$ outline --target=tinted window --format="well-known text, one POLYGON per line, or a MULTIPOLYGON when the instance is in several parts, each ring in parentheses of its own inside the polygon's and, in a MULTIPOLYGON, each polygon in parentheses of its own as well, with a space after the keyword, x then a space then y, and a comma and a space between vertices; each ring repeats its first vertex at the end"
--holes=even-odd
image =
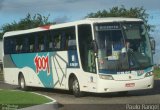
POLYGON ((22 35, 14 36, 5 38, 4 41, 4 50, 5 54, 11 54, 26 53, 39 52, 56 51, 61 51, 71 49, 76 49, 75 31, 75 27, 68 27, 66 28, 56 29, 47 31, 31 33, 22 35))

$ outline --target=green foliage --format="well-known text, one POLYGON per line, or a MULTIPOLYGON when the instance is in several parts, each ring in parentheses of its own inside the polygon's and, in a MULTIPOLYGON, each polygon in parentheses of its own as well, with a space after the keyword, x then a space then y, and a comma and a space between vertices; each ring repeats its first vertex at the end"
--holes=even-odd
POLYGON ((36 14, 33 16, 32 16, 29 14, 27 14, 25 18, 20 20, 20 21, 17 22, 15 21, 11 23, 5 24, 1 27, 1 31, 2 31, 0 34, 0 38, 2 38, 2 36, 5 32, 10 31, 21 30, 33 28, 45 25, 52 24, 56 24, 53 22, 49 22, 49 14, 46 18, 46 16, 42 16, 41 14, 36 14))
POLYGON ((159 79, 160 77, 160 68, 159 67, 155 67, 153 72, 155 77, 155 79, 159 79))
POLYGON ((108 10, 110 11, 104 10, 95 12, 97 13, 92 13, 88 14, 85 18, 96 18, 111 17, 123 17, 134 18, 138 18, 142 19, 145 23, 147 27, 147 28, 149 31, 153 31, 153 26, 148 24, 148 22, 149 14, 147 14, 145 9, 142 7, 138 8, 140 7, 138 7, 127 9, 122 5, 123 6, 119 7, 117 6, 110 9, 108 10))
POLYGON ((0 41, 2 39, 3 33, 4 32, 0 32, 0 41))

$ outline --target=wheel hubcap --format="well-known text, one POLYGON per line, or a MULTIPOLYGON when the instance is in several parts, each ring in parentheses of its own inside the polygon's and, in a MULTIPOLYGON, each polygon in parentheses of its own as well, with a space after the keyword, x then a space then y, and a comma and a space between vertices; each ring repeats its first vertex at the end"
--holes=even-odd
POLYGON ((79 86, 77 81, 76 79, 73 83, 73 91, 77 93, 79 88, 79 86))
POLYGON ((21 83, 21 88, 24 88, 25 86, 24 80, 25 79, 21 78, 21 82, 20 85, 21 83))

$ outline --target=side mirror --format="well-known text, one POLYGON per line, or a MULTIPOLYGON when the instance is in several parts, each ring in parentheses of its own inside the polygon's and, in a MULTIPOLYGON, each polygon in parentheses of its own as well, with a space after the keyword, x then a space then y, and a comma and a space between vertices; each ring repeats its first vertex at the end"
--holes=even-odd
POLYGON ((91 44, 92 50, 93 48, 94 53, 98 53, 98 48, 97 44, 95 40, 93 40, 91 44))
POLYGON ((153 37, 150 37, 150 41, 152 53, 155 54, 155 41, 153 37))

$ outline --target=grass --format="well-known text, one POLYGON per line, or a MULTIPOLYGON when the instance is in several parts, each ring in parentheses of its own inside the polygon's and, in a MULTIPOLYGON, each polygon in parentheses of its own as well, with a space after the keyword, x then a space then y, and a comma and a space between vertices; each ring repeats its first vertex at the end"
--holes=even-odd
POLYGON ((153 71, 155 78, 156 79, 160 78, 160 68, 154 68, 154 71, 153 71))
POLYGON ((30 106, 37 105, 50 102, 53 101, 43 96, 38 95, 33 93, 21 91, 16 91, 4 90, 0 90, 0 104, 7 105, 7 104, 11 105, 15 105, 19 107, 17 108, 22 108, 30 106))

